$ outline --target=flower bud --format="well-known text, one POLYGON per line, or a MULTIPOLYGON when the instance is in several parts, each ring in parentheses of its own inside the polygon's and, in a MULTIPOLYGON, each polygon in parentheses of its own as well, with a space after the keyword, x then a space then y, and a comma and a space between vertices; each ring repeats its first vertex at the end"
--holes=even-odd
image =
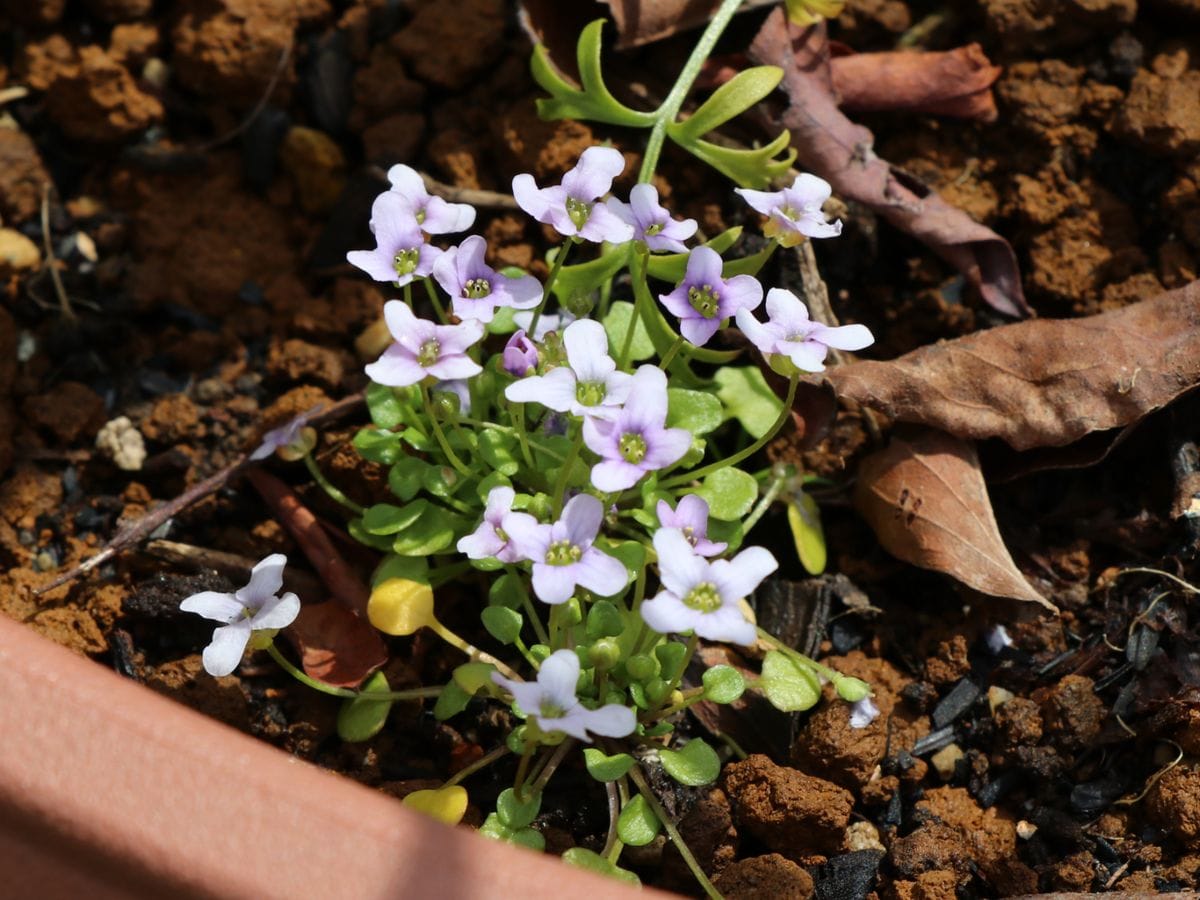
POLYGON ((614 638, 604 638, 592 644, 588 651, 588 657, 590 664, 600 671, 610 669, 620 661, 621 649, 619 644, 614 638))
POLYGON ((536 370, 539 362, 539 354, 536 346, 523 329, 514 333, 505 345, 502 356, 502 368, 507 372, 515 377, 521 378, 531 374, 536 370))
POLYGON ((569 297, 564 305, 567 310, 577 318, 583 318, 589 315, 595 305, 594 298, 590 292, 573 292, 569 297))

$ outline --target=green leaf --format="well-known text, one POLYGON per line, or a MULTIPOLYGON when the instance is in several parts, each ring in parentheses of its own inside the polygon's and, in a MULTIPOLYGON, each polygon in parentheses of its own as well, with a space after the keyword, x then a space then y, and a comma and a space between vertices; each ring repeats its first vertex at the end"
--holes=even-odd
POLYGON ((693 739, 679 751, 659 750, 659 756, 664 769, 673 779, 683 785, 697 787, 714 782, 720 773, 720 761, 715 751, 701 739, 693 739))
POLYGON ((405 416, 405 405, 395 391, 390 387, 371 382, 366 389, 365 397, 369 413, 373 423, 381 429, 393 430, 403 423, 405 416))
POLYGON ((771 181, 786 174, 796 157, 796 150, 790 147, 790 134, 785 129, 775 140, 759 148, 735 149, 721 146, 702 140, 692 140, 679 144, 692 154, 731 179, 741 187, 760 189, 767 186, 771 181), (782 152, 784 156, 776 158, 782 152))
POLYGON ((672 676, 679 671, 686 655, 687 648, 685 644, 677 640, 668 640, 655 648, 655 656, 659 663, 661 672, 672 676))
POLYGON ((407 455, 397 460, 390 470, 388 477, 389 489, 399 498, 406 501, 411 500, 420 490, 424 473, 430 464, 419 458, 407 455))
POLYGON ((532 828, 523 828, 514 832, 508 839, 510 843, 539 853, 544 851, 545 847, 545 838, 541 833, 532 828))
POLYGON ((732 467, 725 467, 714 472, 705 478, 701 486, 696 493, 708 502, 710 516, 718 520, 727 521, 738 519, 747 514, 757 499, 759 491, 758 484, 754 477, 739 469, 732 467))
POLYGON ((457 471, 448 465, 434 465, 426 466, 421 479, 422 487, 431 495, 442 498, 451 498, 462 488, 464 481, 457 471))
POLYGON ((378 734, 383 728, 394 701, 369 699, 368 694, 375 692, 389 693, 390 687, 384 673, 378 671, 369 677, 360 690, 360 696, 346 700, 339 710, 337 718, 337 733, 344 742, 360 742, 368 740, 378 734))
POLYGON ((811 496, 797 489, 789 496, 787 506, 787 518, 798 557, 805 570, 812 575, 819 575, 824 571, 827 560, 827 548, 818 505, 811 496))
POLYGON ((371 578, 372 588, 392 578, 401 578, 429 585, 429 568, 427 560, 423 558, 404 557, 393 554, 389 554, 377 567, 371 578))
POLYGON ((461 528, 464 532, 468 526, 465 519, 441 507, 419 499, 409 506, 424 502, 426 508, 418 520, 410 524, 401 532, 396 535, 392 546, 393 552, 405 556, 425 556, 439 552, 451 545, 455 538, 457 529, 461 528))
POLYGON ((374 505, 365 510, 361 519, 364 530, 373 535, 391 535, 408 528, 422 516, 429 506, 428 501, 420 499, 401 507, 384 503, 374 505))
POLYGON ((493 429, 482 429, 478 434, 479 454, 490 467, 508 477, 515 475, 519 468, 518 451, 518 441, 515 436, 493 429))
POLYGON ((352 442, 355 449, 364 459, 386 465, 390 465, 405 455, 400 435, 392 432, 368 427, 358 431, 352 442))
POLYGON ((678 388, 668 388, 668 413, 666 423, 667 427, 685 428, 695 436, 707 434, 717 428, 724 419, 723 409, 721 401, 711 393, 678 388))
POLYGON ((496 640, 505 645, 512 644, 519 637, 523 622, 523 617, 521 613, 502 605, 486 607, 481 614, 482 622, 485 628, 496 640))
POLYGON ((597 781, 606 782, 614 781, 624 776, 634 764, 634 759, 630 754, 620 753, 609 756, 604 754, 601 750, 594 748, 584 748, 585 765, 590 775, 597 781))
POLYGON ((567 864, 620 880, 639 887, 641 883, 637 875, 630 871, 619 867, 596 852, 580 847, 574 847, 563 853, 561 858, 567 864))
POLYGON ((499 606, 513 610, 519 609, 523 603, 523 596, 518 576, 506 572, 494 581, 489 588, 489 605, 499 606))
POLYGON ((608 544, 605 549, 608 554, 615 557, 625 564, 629 578, 633 578, 638 571, 645 565, 646 555, 646 546, 639 541, 627 540, 608 544))
POLYGON ((772 650, 764 657, 761 676, 757 683, 757 687, 777 709, 786 712, 796 712, 806 710, 814 706, 820 698, 820 684, 815 674, 806 666, 780 651, 772 650))
MULTIPOLYGON (((686 266, 690 253, 651 255, 647 261, 647 274, 659 280, 674 283, 682 281, 686 273, 686 266)), ((741 236, 743 230, 742 226, 733 226, 701 245, 722 254, 733 246, 741 236)))
POLYGON ((727 704, 732 703, 741 697, 745 689, 745 679, 739 671, 731 666, 725 665, 717 665, 705 671, 702 677, 705 698, 717 704, 727 704))
POLYGON ((872 695, 871 686, 866 682, 855 677, 837 674, 832 680, 837 693, 842 700, 852 703, 858 702, 872 695))
POLYGON ((496 670, 494 666, 488 663, 480 662, 469 662, 458 666, 452 673, 453 682, 469 695, 473 696, 486 688, 490 690, 494 683, 491 676, 496 670))
POLYGON ((563 304, 573 296, 590 294, 609 282, 628 262, 628 245, 619 248, 606 245, 599 256, 587 262, 563 266, 552 288, 552 292, 563 304))
POLYGON ((432 712, 436 721, 445 721, 465 709, 473 695, 465 691, 452 681, 441 690, 432 712))
POLYGON ((775 66, 759 66, 743 70, 715 90, 703 104, 685 121, 667 124, 667 133, 676 142, 685 145, 696 140, 752 107, 767 96, 778 86, 784 74, 783 70, 775 66))
POLYGON ((652 842, 663 826, 643 795, 639 794, 631 799, 620 812, 617 824, 618 837, 628 846, 644 846, 652 842))
MULTIPOLYGON (((611 305, 608 313, 603 320, 603 325, 608 336, 609 343, 614 357, 618 356, 624 347, 627 332, 634 317, 635 308, 633 304, 627 301, 615 301, 611 305)), ((650 358, 654 353, 654 345, 646 331, 645 324, 639 316, 628 360, 634 362, 650 358)))
POLYGON ((551 63, 546 48, 541 43, 535 47, 531 60, 531 72, 536 82, 551 95, 551 99, 542 99, 537 102, 538 113, 544 120, 563 119, 584 119, 631 127, 652 127, 656 117, 651 113, 634 111, 617 101, 605 86, 601 72, 601 36, 605 19, 597 19, 584 28, 577 43, 577 61, 583 89, 574 88, 551 63))
POLYGON ((591 606, 586 617, 586 635, 591 640, 597 640, 601 638, 619 636, 625 629, 625 620, 621 613, 612 602, 605 600, 598 600, 591 606))
MULTIPOLYGON (((487 333, 497 335, 511 334, 518 329, 513 317, 514 311, 512 307, 503 306, 497 308, 492 321, 485 326, 487 333)), ((502 270, 501 274, 506 274, 507 270, 502 270)))
POLYGON ((737 275, 744 274, 756 276, 762 268, 770 259, 773 254, 772 248, 769 246, 750 256, 727 261, 723 266, 723 275, 727 278, 737 275))
POLYGON ((496 813, 502 823, 509 828, 515 830, 527 827, 533 822, 539 812, 542 796, 540 792, 533 794, 523 802, 519 800, 515 792, 511 787, 501 792, 497 800, 496 813))
POLYGON ((767 384, 760 369, 756 367, 724 367, 714 375, 718 388, 717 393, 729 415, 735 417, 746 431, 756 440, 767 434, 778 418, 784 403, 767 384))

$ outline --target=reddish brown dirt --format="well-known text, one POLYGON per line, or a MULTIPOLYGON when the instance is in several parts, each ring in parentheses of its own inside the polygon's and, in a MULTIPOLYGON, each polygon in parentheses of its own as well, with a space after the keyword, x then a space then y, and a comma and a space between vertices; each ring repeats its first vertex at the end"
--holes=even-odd
MULTIPOLYGON (((643 136, 585 123, 542 122, 511 6, 499 0, 414 5, 367 0, 193 0, 173 5, 126 0, 0 4, 6 42, 0 87, 27 86, 31 96, 7 103, 0 133, 0 223, 38 251, 35 261, 6 268, 0 283, 0 612, 218 719, 397 796, 435 784, 499 742, 509 717, 492 705, 439 725, 416 703, 397 708, 382 735, 359 747, 335 739, 336 703, 298 688, 258 657, 224 680, 201 675, 198 653, 212 629, 176 612, 181 597, 228 582, 134 551, 77 585, 34 596, 57 573, 92 554, 116 529, 211 473, 290 416, 355 391, 364 383, 355 339, 378 317, 385 295, 341 263, 345 250, 364 245, 370 196, 380 188, 365 166, 407 162, 457 187, 505 189, 518 170, 554 180, 593 142, 613 139, 635 169, 643 136), (92 442, 105 422, 125 415, 148 451, 141 470, 122 472, 92 442), (50 183, 49 231, 78 320, 60 318, 54 286, 41 266, 43 189, 50 183), (243 133, 235 129, 261 100, 267 108, 243 133)), ((858 730, 830 686, 817 708, 781 725, 775 747, 727 766, 720 785, 676 800, 682 833, 727 896, 806 897, 848 883, 842 866, 868 864, 859 897, 1019 896, 1049 890, 1188 890, 1200 887, 1200 735, 1190 606, 1174 593, 1144 612, 1163 585, 1113 577, 1114 567, 1143 563, 1194 576, 1166 511, 1173 501, 1166 450, 1180 429, 1159 415, 1099 468, 1029 478, 992 490, 1000 522, 1024 571, 1040 572, 1063 617, 1039 619, 894 562, 844 506, 844 489, 873 443, 858 412, 843 410, 829 439, 801 456, 783 439, 771 451, 836 484, 819 492, 834 570, 848 575, 882 613, 837 607, 818 651, 826 663, 872 683, 880 717, 858 730), (1160 643, 1140 669, 1122 647, 1144 625, 1160 643), (1016 647, 994 657, 979 639, 995 623, 1007 625, 1016 647), (944 703, 975 687, 979 696, 943 727, 944 703)), ((1013 241, 1029 298, 1041 316, 1081 315, 1128 304, 1194 279, 1200 267, 1200 5, 1193 0, 981 0, 980 4, 850 0, 833 33, 859 50, 890 50, 905 33, 935 50, 976 40, 1006 69, 996 89, 1000 118, 990 125, 878 113, 864 119, 878 135, 877 150, 1013 241)), ((950 269, 861 210, 847 210, 844 238, 816 248, 839 314, 871 325, 884 357, 996 323, 950 269)), ((235 485, 174 520, 168 539, 254 558, 298 549, 248 489, 235 485)), ((659 188, 708 233, 749 220, 724 183, 668 148, 659 188)), ((604 844, 604 794, 579 777, 550 797, 539 825, 555 848, 604 844)), ((325 430, 316 457, 331 479, 362 504, 385 496, 386 470, 361 464, 348 447, 360 419, 325 430)), ((542 270, 546 236, 523 216, 483 209, 476 230, 488 238, 491 263, 542 270)), ((442 683, 457 660, 421 634, 393 644, 392 686, 442 683)), ((677 855, 658 844, 629 855, 645 881, 696 891, 677 855)), ((510 772, 474 777, 469 821, 480 822, 510 772)), ((271 462, 331 524, 341 513, 289 467, 271 462)), ((635 59, 648 90, 672 50, 664 44, 635 59)), ((469 604, 446 598, 448 614, 469 628, 469 604)), ((783 265, 763 277, 784 285, 793 274, 783 265)))

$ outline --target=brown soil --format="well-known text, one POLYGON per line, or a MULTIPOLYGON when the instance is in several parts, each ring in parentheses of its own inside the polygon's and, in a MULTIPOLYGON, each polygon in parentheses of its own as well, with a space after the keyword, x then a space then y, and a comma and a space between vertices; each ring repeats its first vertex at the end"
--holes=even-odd
MULTIPOLYGON (((187 594, 231 585, 204 563, 209 550, 251 558, 284 551, 301 570, 300 551, 247 485, 238 483, 175 517, 161 536, 200 548, 198 567, 133 550, 75 584, 36 596, 58 573, 93 554, 120 528, 213 472, 289 417, 354 392, 364 384, 356 338, 377 319, 386 296, 344 264, 344 251, 366 245, 369 202, 381 186, 367 166, 406 162, 456 187, 505 189, 517 171, 555 179, 593 142, 612 140, 636 166, 643 135, 584 123, 542 122, 513 6, 500 0, 415 5, 366 0, 191 0, 173 5, 134 0, 4 3, 0 87, 28 86, 30 96, 5 103, 0 143, 0 612, 226 723, 396 796, 438 783, 498 743, 509 715, 487 704, 440 724, 415 702, 396 709, 381 735, 360 747, 336 740, 336 702, 298 687, 256 656, 228 679, 203 675, 198 653, 212 630, 176 609, 187 594), (122 415, 146 452, 121 469, 95 435, 122 415), (64 317, 43 257, 41 211, 47 183, 49 235, 76 318, 64 317)), ((838 485, 819 492, 832 562, 873 606, 839 604, 819 626, 823 661, 873 684, 880 717, 858 730, 829 686, 820 705, 797 718, 750 718, 749 759, 727 765, 718 787, 668 797, 692 849, 726 896, 948 898, 1112 889, 1150 892, 1200 889, 1200 719, 1191 606, 1153 579, 1114 578, 1118 566, 1151 565, 1195 580, 1195 553, 1168 512, 1175 496, 1166 449, 1193 432, 1200 411, 1195 404, 1155 416, 1098 467, 1028 477, 992 491, 1000 524, 1023 571, 1039 573, 1063 616, 1049 619, 974 594, 888 558, 843 500, 860 458, 874 445, 858 411, 843 411, 829 438, 800 457, 784 439, 770 449, 838 485), (1016 643, 996 656, 981 637, 1002 623, 1016 643)), ((999 119, 987 124, 883 113, 862 117, 878 136, 876 150, 1012 241, 1032 306, 1044 317, 1081 315, 1126 305, 1194 279, 1200 267, 1200 5, 1193 0, 979 0, 850 0, 833 33, 859 50, 890 50, 905 33, 938 50, 976 41, 1005 69, 996 87, 999 119)), ((843 238, 816 247, 838 314, 873 328, 881 358, 998 323, 955 273, 915 243, 853 208, 843 238)), ((721 180, 668 147, 659 190, 708 232, 752 221, 721 180)), ((554 848, 602 846, 608 821, 604 793, 574 770, 547 797, 539 825, 554 848)), ((491 263, 544 270, 545 234, 522 215, 482 209, 476 230, 488 238, 491 263)), ((360 463, 347 444, 362 418, 325 430, 316 458, 332 480, 364 504, 384 496, 386 471, 360 463)), ((391 642, 391 685, 442 684, 457 659, 426 635, 391 642)), ((695 892, 677 853, 657 843, 627 856, 646 882, 695 892)), ((285 463, 270 464, 335 531, 341 512, 285 463)), ((511 771, 473 776, 468 821, 480 822, 511 771)), ((678 45, 643 49, 632 61, 648 91, 678 45)), ((773 514, 759 528, 780 559, 793 557, 773 514)), ((448 621, 470 630, 470 604, 446 597, 448 621)), ((763 280, 786 286, 795 273, 781 262, 763 280)), ((368 573, 372 554, 347 547, 352 563, 368 573)), ((804 577, 791 563, 780 579, 804 577)))

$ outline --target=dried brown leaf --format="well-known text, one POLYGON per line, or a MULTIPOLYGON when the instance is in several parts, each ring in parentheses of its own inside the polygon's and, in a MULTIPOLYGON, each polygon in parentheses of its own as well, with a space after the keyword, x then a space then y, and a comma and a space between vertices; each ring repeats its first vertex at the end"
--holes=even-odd
POLYGON ((854 497, 855 506, 867 520, 886 550, 908 563, 950 575, 972 589, 991 595, 1038 603, 1051 610, 1056 609, 1028 583, 1015 565, 1000 536, 973 444, 932 429, 915 429, 906 434, 894 436, 889 446, 868 456, 860 466, 854 497))
POLYGON ((919 180, 875 155, 873 133, 852 122, 840 111, 830 69, 830 51, 823 24, 802 30, 789 26, 781 8, 770 14, 748 51, 755 63, 780 66, 785 72, 781 85, 790 103, 778 116, 769 116, 768 126, 773 134, 781 127, 788 128, 800 165, 829 181, 839 196, 866 205, 896 227, 916 237, 961 272, 978 289, 985 302, 1007 315, 1022 316, 1032 312, 1025 300, 1015 255, 1006 240, 942 199, 919 180))
POLYGON ((304 671, 310 676, 339 687, 356 687, 372 672, 389 661, 387 649, 378 632, 366 621, 337 600, 303 605, 297 619, 284 632, 300 654, 304 671))
POLYGON ((964 439, 1000 438, 1016 450, 1067 445, 1091 433, 1128 426, 1200 384, 1200 281, 1154 298, 1094 316, 1065 320, 1036 320, 1011 324, 921 348, 892 361, 861 361, 829 370, 828 378, 839 395, 873 407, 900 421, 929 425, 964 439))
MULTIPOLYGON (((710 20, 720 5, 721 0, 603 0, 610 8, 612 16, 616 23, 620 38, 616 46, 620 49, 637 46, 669 37, 677 33, 701 26, 710 20)), ((745 0, 739 10, 744 11, 773 3, 778 0, 745 0)))

